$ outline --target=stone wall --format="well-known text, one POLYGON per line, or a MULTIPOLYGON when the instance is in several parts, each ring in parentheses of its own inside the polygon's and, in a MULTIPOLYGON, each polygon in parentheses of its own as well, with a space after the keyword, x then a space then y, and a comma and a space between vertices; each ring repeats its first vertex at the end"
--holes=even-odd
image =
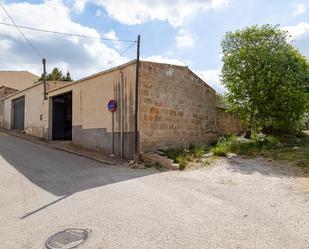
POLYGON ((211 141, 216 138, 216 98, 215 91, 191 71, 186 67, 148 62, 142 61, 140 67, 139 121, 140 143, 140 151, 141 153, 161 148, 184 146, 195 143, 206 143, 211 141))
POLYGON ((226 135, 239 134, 243 129, 243 128, 240 123, 239 117, 234 113, 230 112, 228 112, 225 108, 217 107, 217 129, 218 135, 226 135))

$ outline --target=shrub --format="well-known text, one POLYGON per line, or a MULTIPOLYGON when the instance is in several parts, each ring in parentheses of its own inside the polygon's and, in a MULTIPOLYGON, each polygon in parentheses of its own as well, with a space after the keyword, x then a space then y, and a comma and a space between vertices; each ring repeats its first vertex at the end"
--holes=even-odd
POLYGON ((184 170, 186 167, 189 161, 187 156, 185 155, 180 155, 176 158, 175 162, 179 164, 180 170, 184 170))
POLYGON ((203 156, 207 150, 207 146, 199 145, 189 145, 187 149, 183 148, 175 148, 164 151, 166 154, 168 158, 172 159, 172 160, 180 165, 180 169, 183 170, 184 170, 189 162, 199 158, 203 157, 203 156))
POLYGON ((188 147, 189 153, 190 155, 191 153, 194 157, 195 158, 199 158, 203 157, 203 156, 206 152, 207 151, 207 147, 203 145, 191 145, 188 147))

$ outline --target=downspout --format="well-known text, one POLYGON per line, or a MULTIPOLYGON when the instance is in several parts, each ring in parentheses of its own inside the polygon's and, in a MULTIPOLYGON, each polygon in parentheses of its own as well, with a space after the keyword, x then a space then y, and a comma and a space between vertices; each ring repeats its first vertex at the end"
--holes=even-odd
POLYGON ((137 46, 137 50, 136 69, 136 73, 135 92, 135 142, 134 159, 136 163, 139 159, 139 143, 138 124, 138 113, 139 105, 138 107, 139 101, 139 75, 140 49, 140 35, 138 35, 137 46))
POLYGON ((124 118, 123 103, 123 73, 124 72, 120 71, 120 155, 122 159, 123 157, 123 145, 124 141, 123 132, 123 122, 124 118))

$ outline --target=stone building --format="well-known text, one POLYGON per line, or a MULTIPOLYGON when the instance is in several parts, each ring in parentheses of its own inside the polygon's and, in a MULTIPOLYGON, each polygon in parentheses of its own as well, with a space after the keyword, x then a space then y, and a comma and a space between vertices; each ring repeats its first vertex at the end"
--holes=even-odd
MULTIPOLYGON (((74 82, 48 89, 46 101, 44 99, 42 87, 36 87, 12 94, 4 99, 4 124, 6 129, 12 129, 14 122, 14 112, 12 103, 22 97, 32 94, 32 99, 36 101, 37 107, 31 104, 26 104, 32 100, 25 98, 24 116, 31 117, 31 122, 25 125, 26 132, 37 136, 43 137, 47 140, 72 140, 73 143, 87 148, 123 156, 127 158, 134 158, 135 154, 165 148, 183 146, 198 143, 207 143, 213 140, 219 135, 217 121, 216 92, 187 67, 144 61, 139 61, 138 88, 136 90, 136 60, 131 62, 87 77, 74 82), (117 104, 117 109, 113 113, 108 110, 107 105, 110 100, 114 100, 117 104)), ((224 116, 219 119, 223 120, 224 116)))

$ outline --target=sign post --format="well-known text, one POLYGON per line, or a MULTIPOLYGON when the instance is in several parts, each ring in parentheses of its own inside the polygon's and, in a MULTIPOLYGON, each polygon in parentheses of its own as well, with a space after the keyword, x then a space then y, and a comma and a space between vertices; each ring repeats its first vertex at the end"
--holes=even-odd
POLYGON ((112 155, 114 155, 114 114, 117 109, 117 104, 116 100, 110 100, 108 103, 107 108, 108 106, 108 110, 112 113, 112 155))

